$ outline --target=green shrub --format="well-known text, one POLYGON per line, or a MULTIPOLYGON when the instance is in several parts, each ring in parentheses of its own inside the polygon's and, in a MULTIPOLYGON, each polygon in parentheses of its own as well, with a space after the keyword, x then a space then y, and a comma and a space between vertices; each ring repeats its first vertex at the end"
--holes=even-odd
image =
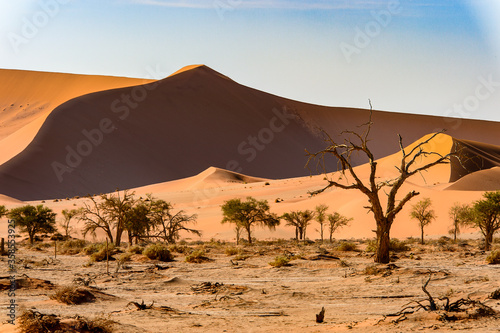
POLYGON ((85 240, 79 239, 71 239, 57 245, 58 247, 58 252, 62 254, 67 254, 72 255, 80 253, 85 247, 87 243, 85 240))
POLYGON ((201 250, 195 250, 190 254, 186 256, 185 261, 191 263, 201 263, 205 261, 210 261, 210 259, 205 255, 205 251, 201 250))
POLYGON ((278 256, 276 257, 275 257, 274 261, 269 262, 269 265, 278 268, 286 266, 290 266, 290 260, 288 257, 284 256, 278 256))
POLYGON ((500 251, 496 250, 494 250, 487 256, 486 261, 489 264, 500 264, 500 251))
POLYGON ((150 245, 144 249, 143 254, 144 255, 148 257, 150 259, 157 260, 165 262, 173 261, 174 257, 173 256, 165 244, 157 243, 159 244, 154 244, 150 245))

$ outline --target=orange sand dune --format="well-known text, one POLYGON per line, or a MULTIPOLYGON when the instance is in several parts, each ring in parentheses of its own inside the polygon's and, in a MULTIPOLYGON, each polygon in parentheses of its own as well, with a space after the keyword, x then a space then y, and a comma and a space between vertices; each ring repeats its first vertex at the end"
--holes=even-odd
MULTIPOLYGON (((24 200, 59 198, 112 191, 117 188, 133 188, 192 176, 212 166, 255 176, 276 179, 306 175, 311 172, 304 168, 306 160, 304 148, 315 151, 325 147, 316 127, 320 126, 334 135, 345 129, 356 129, 358 125, 366 122, 369 114, 367 110, 318 106, 289 100, 243 86, 207 67, 202 65, 182 70, 163 80, 145 85, 99 92, 79 97, 62 104, 51 113, 30 145, 21 153, 0 167, 0 192, 24 200)), ((397 133, 401 133, 407 143, 442 128, 451 128, 447 133, 459 139, 475 140, 494 144, 499 125, 495 122, 460 120, 460 124, 455 119, 375 111, 373 115, 374 125, 371 132, 371 146, 377 158, 384 157, 398 150, 397 133)))
POLYGON ((137 85, 152 82, 150 80, 105 76, 83 75, 0 69, 0 141, 37 120, 36 124, 6 142, 0 142, 0 164, 22 150, 33 138, 50 112, 56 107, 67 100, 89 93, 104 90, 137 85))

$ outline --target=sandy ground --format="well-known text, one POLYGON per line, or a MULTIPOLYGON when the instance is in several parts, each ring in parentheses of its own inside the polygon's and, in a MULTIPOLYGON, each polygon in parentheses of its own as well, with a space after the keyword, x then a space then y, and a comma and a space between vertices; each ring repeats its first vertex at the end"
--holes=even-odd
MULTIPOLYGON (((395 266, 377 265, 379 273, 367 273, 367 267, 373 267, 372 253, 363 251, 366 245, 358 243, 359 252, 342 252, 334 250, 337 243, 304 245, 287 242, 278 242, 239 247, 240 254, 229 256, 225 254, 226 248, 234 248, 234 244, 212 242, 201 245, 186 245, 191 248, 203 248, 211 261, 198 264, 185 262, 183 254, 177 253, 174 262, 164 263, 150 260, 141 255, 134 255, 126 267, 116 272, 116 262, 110 262, 110 274, 106 274, 106 264, 102 262, 87 266, 88 255, 58 255, 54 261, 52 248, 35 251, 22 248, 18 251, 18 277, 27 276, 49 281, 54 286, 18 289, 16 296, 20 309, 35 309, 41 313, 67 316, 106 317, 118 323, 115 328, 119 332, 339 332, 347 331, 364 332, 452 331, 465 330, 472 332, 498 332, 499 319, 485 318, 450 321, 439 321, 442 311, 432 312, 418 311, 397 324, 390 322, 398 317, 383 317, 400 310, 412 300, 424 301, 426 297, 421 288, 431 272, 432 277, 427 290, 436 298, 447 296, 452 301, 462 298, 471 298, 500 311, 500 301, 487 297, 500 286, 499 266, 485 264, 486 253, 477 250, 477 242, 469 241, 469 245, 434 242, 428 245, 410 244, 412 250, 396 254, 395 266), (90 290, 98 297, 94 302, 77 305, 66 305, 49 298, 58 287, 73 284, 74 277, 93 277, 90 290), (296 256, 289 267, 275 268, 267 264, 279 255, 296 256), (128 302, 143 302, 148 305, 154 302, 153 309, 139 310, 128 302), (315 315, 325 307, 325 323, 315 323, 315 315), (339 259, 313 260, 316 255, 326 253, 339 259), (155 263, 163 269, 155 269, 155 263), (212 287, 203 284, 210 281, 212 287)), ((2 290, 0 297, 2 305, 8 302, 6 292, 2 290)), ((5 258, 1 258, 2 271, 7 271, 5 258)), ((4 323, 0 331, 7 332, 10 326, 4 323)), ((2 321, 6 311, 2 308, 2 321)))

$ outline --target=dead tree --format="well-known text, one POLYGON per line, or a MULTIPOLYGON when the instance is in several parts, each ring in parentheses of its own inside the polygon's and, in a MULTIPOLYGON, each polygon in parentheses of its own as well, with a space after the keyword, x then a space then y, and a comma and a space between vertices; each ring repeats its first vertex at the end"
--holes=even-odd
POLYGON ((426 145, 444 131, 435 133, 412 148, 405 148, 403 144, 403 138, 398 134, 400 150, 402 154, 400 166, 395 166, 399 174, 395 179, 381 181, 377 180, 377 163, 373 154, 368 146, 370 133, 372 126, 372 107, 370 101, 370 111, 369 122, 360 126, 365 128, 361 134, 354 131, 345 131, 341 132, 342 141, 333 138, 323 130, 327 147, 319 152, 313 153, 306 151, 309 158, 307 165, 316 160, 328 183, 325 187, 316 191, 310 192, 311 195, 317 195, 332 187, 349 190, 357 190, 361 192, 368 198, 369 204, 366 208, 371 211, 376 222, 376 229, 377 247, 374 262, 381 263, 389 263, 390 230, 396 216, 411 199, 420 194, 414 190, 406 193, 402 199, 397 199, 398 192, 408 178, 439 164, 445 164, 450 163, 450 157, 458 155, 454 152, 445 155, 435 152, 426 150, 426 145), (365 155, 369 161, 370 169, 368 181, 363 181, 354 166, 351 158, 355 154, 365 155), (339 182, 328 176, 325 165, 325 156, 333 156, 338 160, 340 177, 349 181, 343 183, 339 182), (381 205, 380 190, 388 188, 386 208, 381 205), (417 166, 421 158, 436 157, 433 161, 417 166), (353 179, 348 180, 348 176, 353 179))

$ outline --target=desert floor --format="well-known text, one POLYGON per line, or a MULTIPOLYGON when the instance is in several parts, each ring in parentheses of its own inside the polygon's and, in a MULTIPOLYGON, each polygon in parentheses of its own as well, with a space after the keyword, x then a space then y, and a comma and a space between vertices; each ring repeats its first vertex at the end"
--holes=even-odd
MULTIPOLYGON (((378 332, 442 331, 499 332, 500 317, 488 316, 470 319, 479 313, 478 307, 472 308, 465 313, 447 313, 449 320, 442 320, 447 315, 441 310, 428 312, 421 309, 412 314, 399 317, 385 315, 397 313, 413 300, 427 306, 429 302, 421 287, 431 275, 427 289, 441 308, 446 302, 439 299, 448 296, 451 302, 462 298, 478 301, 500 312, 500 300, 488 298, 492 293, 500 288, 500 266, 486 264, 487 252, 479 250, 479 241, 469 240, 456 243, 446 239, 432 240, 421 246, 414 238, 404 242, 410 247, 407 251, 393 253, 394 262, 388 265, 374 265, 372 252, 367 251, 367 242, 349 240, 357 246, 353 251, 340 251, 341 241, 303 244, 292 241, 277 240, 237 246, 228 242, 184 242, 170 248, 175 256, 173 262, 162 262, 151 260, 141 254, 133 254, 117 271, 118 261, 109 261, 109 275, 105 262, 89 263, 89 256, 82 254, 66 255, 60 254, 54 259, 53 242, 46 241, 44 246, 31 247, 20 244, 17 254, 17 278, 22 280, 16 294, 19 314, 28 309, 65 318, 81 316, 93 319, 100 317, 112 320, 115 332, 378 332), (90 287, 82 287, 95 296, 95 300, 77 305, 67 305, 50 298, 62 286, 76 285, 75 278, 83 278, 90 282, 90 287), (210 260, 199 263, 185 262, 186 254, 201 249, 210 260), (269 265, 278 255, 290 259, 290 265, 278 268, 269 265), (316 323, 315 317, 325 307, 325 323, 316 323), (153 308, 141 310, 130 302, 143 303, 153 308)), ((15 332, 19 328, 6 323, 6 309, 2 307, 0 332, 15 332)), ((3 277, 0 281, 0 287, 6 287, 8 274, 7 259, 4 255, 0 265, 3 277)), ((5 306, 9 301, 6 289, 0 292, 0 303, 5 306)), ((127 253, 126 246, 120 251, 127 253)))

